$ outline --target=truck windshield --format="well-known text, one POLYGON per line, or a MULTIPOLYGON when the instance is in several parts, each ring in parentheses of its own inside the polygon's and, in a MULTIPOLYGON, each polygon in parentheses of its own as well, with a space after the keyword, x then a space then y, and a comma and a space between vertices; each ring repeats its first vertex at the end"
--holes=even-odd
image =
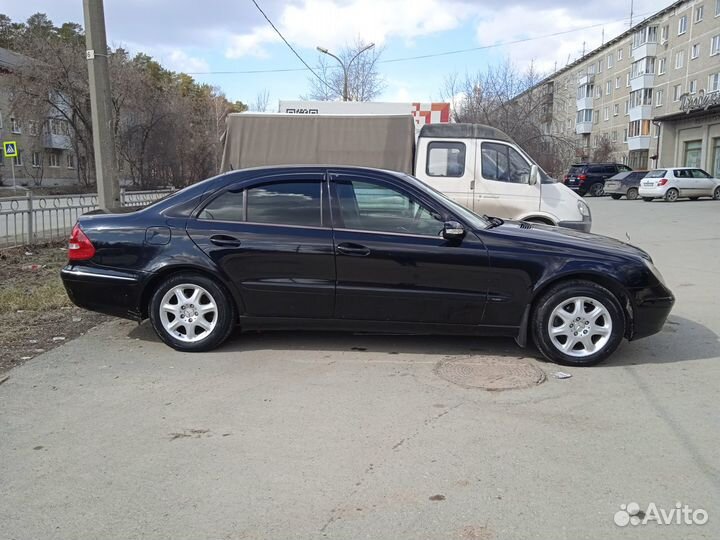
POLYGON ((403 175, 406 180, 412 183, 419 188, 430 193, 435 198, 439 198, 443 204, 471 227, 475 229, 486 229, 490 224, 490 222, 478 215, 450 199, 444 194, 414 177, 407 175, 403 175))

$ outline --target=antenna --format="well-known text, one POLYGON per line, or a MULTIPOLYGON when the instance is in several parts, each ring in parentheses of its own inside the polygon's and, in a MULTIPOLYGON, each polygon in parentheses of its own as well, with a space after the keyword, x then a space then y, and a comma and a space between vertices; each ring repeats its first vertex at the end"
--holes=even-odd
POLYGON ((604 27, 602 28, 601 41, 601 45, 604 45, 604 36, 605 32, 604 31, 604 27))
POLYGON ((630 0, 630 17, 629 26, 632 27, 633 25, 634 5, 634 0, 630 0))

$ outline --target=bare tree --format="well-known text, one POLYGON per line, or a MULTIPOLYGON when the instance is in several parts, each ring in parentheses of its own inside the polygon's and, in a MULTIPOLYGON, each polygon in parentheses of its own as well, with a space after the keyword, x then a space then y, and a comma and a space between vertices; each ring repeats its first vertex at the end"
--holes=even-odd
POLYGON ((608 136, 605 134, 598 138, 597 142, 592 154, 592 162, 606 162, 611 161, 616 150, 616 146, 608 136))
POLYGON ((536 161, 551 174, 559 176, 574 154, 574 141, 561 135, 561 129, 553 122, 553 110, 564 97, 555 92, 552 83, 540 84, 543 78, 532 65, 524 72, 519 71, 507 60, 502 64, 474 74, 467 74, 463 77, 453 74, 446 77, 441 92, 442 99, 450 102, 454 120, 458 122, 481 123, 500 129, 512 138, 536 161))
POLYGON ((250 108, 253 112, 267 112, 269 101, 270 95, 268 89, 263 89, 257 93, 255 101, 250 108))
MULTIPOLYGON (((348 100, 353 101, 371 101, 380 95, 386 87, 385 79, 379 72, 377 65, 383 51, 383 47, 374 47, 358 55, 368 44, 357 38, 353 44, 347 45, 336 54, 347 68, 348 88, 348 100)), ((344 86, 345 72, 342 66, 334 59, 324 54, 320 54, 318 58, 318 66, 314 69, 318 76, 309 76, 310 92, 305 96, 301 96, 302 99, 309 99, 327 101, 342 99, 344 86)))

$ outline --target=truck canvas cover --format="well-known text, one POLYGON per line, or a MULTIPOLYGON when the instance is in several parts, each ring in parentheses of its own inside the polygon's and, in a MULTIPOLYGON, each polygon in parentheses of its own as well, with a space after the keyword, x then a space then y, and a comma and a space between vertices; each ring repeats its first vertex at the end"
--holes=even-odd
POLYGON ((413 167, 415 136, 415 125, 412 115, 335 115, 234 113, 227 116, 222 163, 222 171, 262 166, 298 164, 364 166, 404 172, 412 175, 413 167))

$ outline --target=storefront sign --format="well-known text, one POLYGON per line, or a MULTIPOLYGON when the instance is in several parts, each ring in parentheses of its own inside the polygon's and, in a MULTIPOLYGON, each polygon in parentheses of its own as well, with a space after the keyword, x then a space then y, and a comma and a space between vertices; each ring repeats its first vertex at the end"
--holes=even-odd
POLYGON ((680 108, 683 112, 688 113, 699 110, 706 110, 710 107, 720 105, 720 91, 714 91, 706 94, 704 90, 700 90, 697 95, 693 95, 686 93, 680 96, 680 108))

